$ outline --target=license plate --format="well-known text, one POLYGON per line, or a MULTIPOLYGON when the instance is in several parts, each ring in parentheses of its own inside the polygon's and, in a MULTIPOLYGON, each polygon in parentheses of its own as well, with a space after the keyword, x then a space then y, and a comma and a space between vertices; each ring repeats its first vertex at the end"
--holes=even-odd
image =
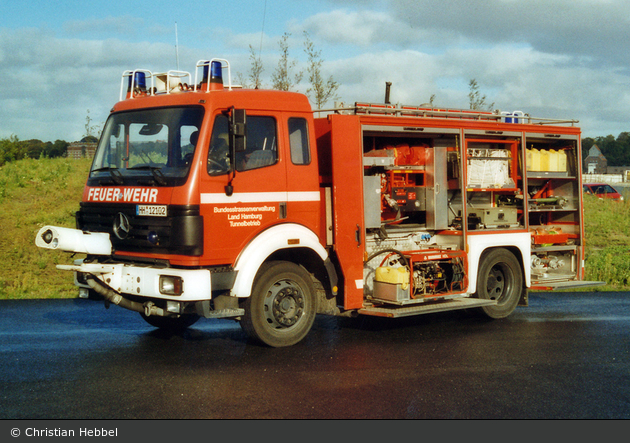
POLYGON ((167 205, 136 205, 136 216, 146 216, 163 217, 167 217, 167 205))

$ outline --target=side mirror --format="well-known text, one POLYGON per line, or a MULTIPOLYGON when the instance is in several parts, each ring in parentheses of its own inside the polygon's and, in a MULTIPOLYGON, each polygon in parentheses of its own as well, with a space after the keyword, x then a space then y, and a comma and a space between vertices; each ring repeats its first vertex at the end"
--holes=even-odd
POLYGON ((225 192, 227 196, 231 196, 233 192, 232 180, 236 171, 236 153, 243 152, 246 150, 246 111, 243 109, 236 109, 232 107, 229 114, 229 152, 232 176, 225 188, 225 192))
POLYGON ((246 111, 243 109, 236 109, 232 108, 230 119, 230 141, 232 152, 243 152, 246 148, 246 111))

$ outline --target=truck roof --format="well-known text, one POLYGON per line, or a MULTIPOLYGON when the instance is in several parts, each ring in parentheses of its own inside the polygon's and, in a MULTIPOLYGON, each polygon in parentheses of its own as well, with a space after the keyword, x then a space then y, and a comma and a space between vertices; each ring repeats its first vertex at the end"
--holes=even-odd
POLYGON ((124 71, 122 75, 119 101, 111 111, 118 111, 145 108, 202 104, 212 103, 214 108, 245 107, 250 110, 258 109, 297 112, 311 112, 311 107, 307 97, 303 94, 273 90, 244 89, 232 84, 229 61, 223 59, 199 60, 196 65, 194 79, 191 73, 183 71, 170 71, 162 73, 154 73, 145 69, 138 69, 131 71, 124 71), (226 70, 226 83, 222 80, 226 70))
POLYGON ((206 92, 194 91, 181 92, 166 94, 146 95, 122 100, 115 105, 112 111, 119 111, 146 108, 173 106, 213 104, 215 108, 241 107, 245 106, 249 110, 272 110, 294 112, 313 112, 308 99, 305 95, 298 93, 272 90, 224 89, 223 90, 206 92))

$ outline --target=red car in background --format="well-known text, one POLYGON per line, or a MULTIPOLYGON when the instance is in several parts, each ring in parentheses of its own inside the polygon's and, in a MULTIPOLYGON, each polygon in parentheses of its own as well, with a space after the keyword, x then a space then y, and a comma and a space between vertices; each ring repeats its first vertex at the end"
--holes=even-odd
POLYGON ((614 201, 623 201, 623 196, 614 188, 610 185, 605 183, 591 183, 587 184, 583 184, 583 188, 584 192, 588 194, 595 195, 601 199, 611 199, 614 201))

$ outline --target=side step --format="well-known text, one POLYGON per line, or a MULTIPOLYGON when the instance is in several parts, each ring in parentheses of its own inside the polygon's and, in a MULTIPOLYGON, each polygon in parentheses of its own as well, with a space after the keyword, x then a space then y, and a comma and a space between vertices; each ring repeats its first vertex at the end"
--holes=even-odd
POLYGON ((431 303, 425 303, 417 305, 401 307, 397 306, 368 306, 358 310, 358 314, 395 318, 430 313, 447 311, 470 308, 485 306, 496 305, 496 301, 472 298, 460 298, 431 303))
POLYGON ((557 289, 574 289, 588 287, 592 287, 603 286, 607 283, 603 281, 565 281, 563 282, 540 282, 532 284, 531 290, 538 290, 549 291, 557 289))
POLYGON ((245 315, 245 309, 223 309, 221 310, 214 310, 202 313, 205 318, 227 318, 240 317, 245 315))

